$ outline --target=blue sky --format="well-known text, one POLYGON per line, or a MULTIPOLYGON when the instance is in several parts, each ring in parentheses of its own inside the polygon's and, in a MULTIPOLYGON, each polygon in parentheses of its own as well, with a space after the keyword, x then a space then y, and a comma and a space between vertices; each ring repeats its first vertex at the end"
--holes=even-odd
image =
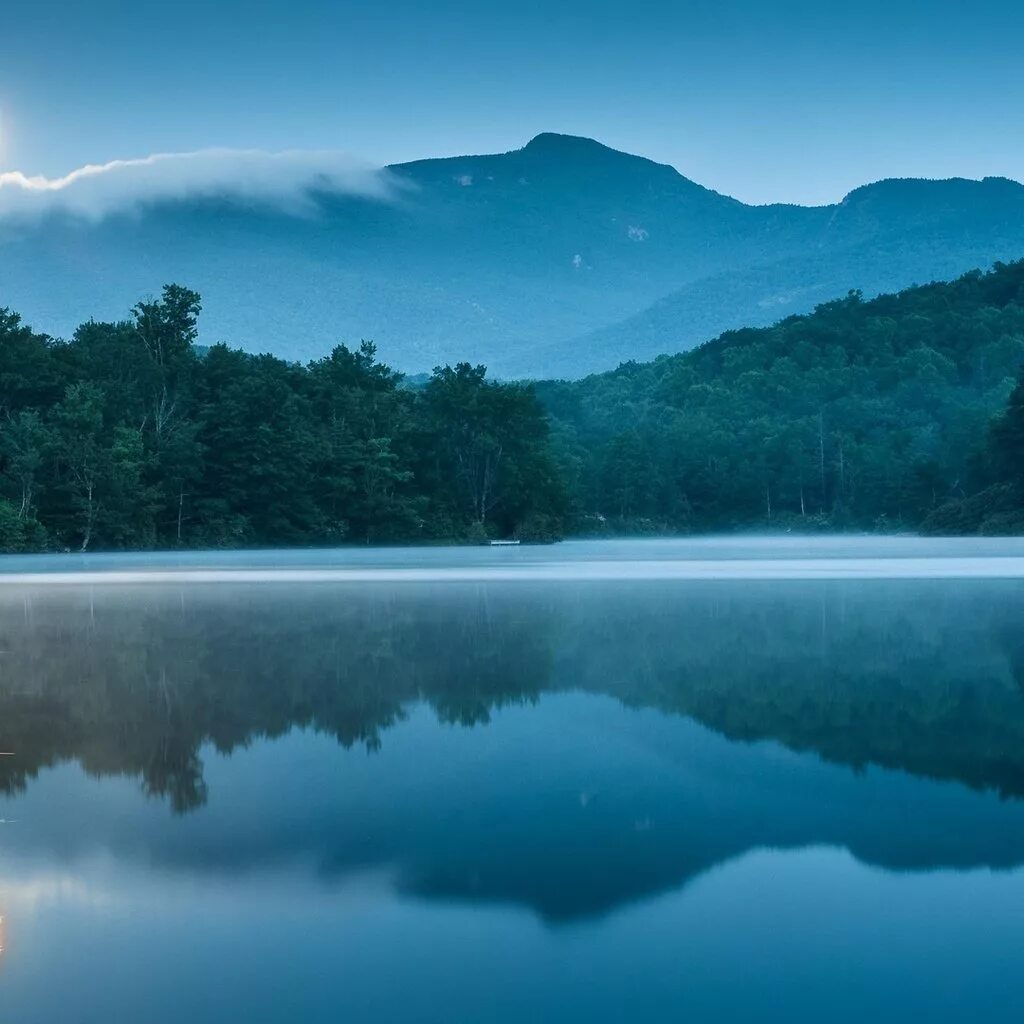
POLYGON ((691 178, 747 201, 830 202, 861 183, 889 176, 1024 176, 1024 3, 878 0, 847 4, 745 0, 610 3, 599 0, 507 3, 391 0, 380 3, 207 0, 165 4, 102 0, 37 4, 0 1, 3 47, 0 63, 0 168, 55 176, 87 163, 212 147, 342 149, 377 162, 514 148, 542 130, 582 134, 674 165, 691 178))

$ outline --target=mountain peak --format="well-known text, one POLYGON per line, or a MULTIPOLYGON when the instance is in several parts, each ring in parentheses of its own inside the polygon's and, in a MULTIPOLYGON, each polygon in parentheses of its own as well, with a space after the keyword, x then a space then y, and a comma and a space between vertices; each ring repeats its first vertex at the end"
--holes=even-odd
POLYGON ((522 149, 513 152, 522 157, 535 160, 554 160, 562 163, 613 164, 623 167, 645 168, 649 171, 655 168, 678 175, 675 169, 647 158, 616 149, 588 137, 548 132, 535 135, 522 149))
POLYGON ((884 179, 860 186, 847 194, 839 205, 847 206, 868 201, 884 201, 902 203, 928 203, 942 200, 969 203, 983 197, 1018 198, 1022 188, 1022 183, 1009 178, 988 176, 980 179, 958 177, 938 179, 904 177, 884 179))
POLYGON ((547 152, 561 154, 571 152, 593 154, 601 152, 625 155, 589 137, 549 132, 543 132, 533 137, 521 150, 530 153, 547 152))
POLYGON ((629 183, 634 187, 692 191, 716 195, 686 178, 673 166, 613 148, 588 137, 548 132, 535 135, 524 147, 504 155, 526 167, 542 167, 545 173, 559 170, 574 175, 599 176, 606 181, 616 181, 620 186, 629 183))

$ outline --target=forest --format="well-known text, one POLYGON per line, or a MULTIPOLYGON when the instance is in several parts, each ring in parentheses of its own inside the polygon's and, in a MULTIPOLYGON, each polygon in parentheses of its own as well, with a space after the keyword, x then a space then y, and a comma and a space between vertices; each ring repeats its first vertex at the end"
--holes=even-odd
POLYGON ((1024 272, 1024 261, 866 301, 857 292, 766 328, 729 332, 692 351, 571 382, 540 383, 538 393, 550 413, 566 485, 579 511, 578 530, 673 533, 743 529, 916 531, 944 533, 1010 533, 1024 530, 1024 272))
POLYGON ((218 345, 203 349, 195 344, 201 298, 190 290, 171 284, 157 301, 139 303, 125 323, 84 323, 67 343, 35 333, 10 312, 0 312, 0 546, 9 551, 378 543, 395 540, 483 539, 491 535, 543 539, 556 537, 569 506, 550 442, 548 419, 530 385, 489 381, 482 366, 440 367, 423 387, 408 388, 400 375, 378 361, 373 344, 337 348, 328 356, 305 366, 218 345))
POLYGON ((141 302, 119 323, 86 322, 66 341, 35 332, 11 310, 0 310, 0 548, 6 551, 129 549, 485 540, 502 537, 548 542, 566 535, 670 533, 734 530, 850 530, 1011 533, 1024 529, 1024 261, 866 301, 857 292, 766 328, 729 332, 692 351, 574 381, 510 382, 489 379, 484 367, 465 363, 437 368, 426 381, 410 381, 378 360, 374 344, 340 345, 328 356, 305 365, 218 345, 197 345, 201 296, 179 285, 167 285, 159 299, 141 302))

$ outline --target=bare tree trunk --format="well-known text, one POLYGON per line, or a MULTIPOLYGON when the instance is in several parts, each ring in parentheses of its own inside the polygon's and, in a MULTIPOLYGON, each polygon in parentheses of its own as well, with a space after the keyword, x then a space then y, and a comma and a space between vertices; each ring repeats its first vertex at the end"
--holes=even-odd
POLYGON ((90 483, 87 487, 87 512, 85 529, 81 548, 81 552, 85 552, 91 539, 91 534, 93 526, 94 514, 93 487, 90 483))
POLYGON ((180 546, 182 535, 183 498, 183 491, 179 490, 179 498, 177 514, 177 530, 176 534, 178 546, 180 546))
POLYGON ((489 454, 484 457, 483 477, 480 495, 479 512, 479 521, 483 525, 487 515, 497 502, 492 495, 498 475, 498 470, 503 451, 503 447, 499 446, 492 459, 489 454))
POLYGON ((826 501, 825 451, 824 446, 823 410, 819 410, 819 455, 820 475, 821 497, 821 511, 824 512, 826 501))
POLYGON ((485 456, 484 460, 482 484, 480 494, 480 498, 478 510, 478 520, 482 525, 485 520, 490 479, 490 456, 485 456))

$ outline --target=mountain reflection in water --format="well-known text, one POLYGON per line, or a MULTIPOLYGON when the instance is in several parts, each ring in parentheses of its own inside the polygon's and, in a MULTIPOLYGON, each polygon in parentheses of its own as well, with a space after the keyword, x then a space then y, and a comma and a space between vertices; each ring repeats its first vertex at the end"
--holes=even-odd
POLYGON ((0 563, 0 753, 0 827, 0 1018, 29 1024, 350 1022, 446 1024, 744 1022, 983 1021, 1016 1024, 1024 1012, 1018 957, 1024 936, 1024 730, 1024 541, 887 538, 718 539, 478 548, 11 558, 0 563))
POLYGON ((0 782, 14 814, 40 785, 61 809, 16 836, 17 851, 71 860, 92 850, 181 871, 218 873, 291 862, 311 864, 324 880, 376 869, 390 871, 399 890, 424 897, 522 903, 552 922, 583 918, 682 883, 711 867, 761 847, 841 846, 866 863, 897 869, 1009 867, 1024 864, 1024 643, 1019 624, 1021 581, 844 581, 451 584, 73 587, 0 589, 0 751, 0 782), (68 795, 81 786, 62 768, 63 800, 43 769, 68 761, 101 778, 129 776, 160 802, 143 817, 125 815, 120 802, 68 795), (244 776, 203 766, 248 746, 244 776), (486 731, 472 747, 438 723, 486 731), (331 757, 336 747, 369 749, 371 757, 331 757))

